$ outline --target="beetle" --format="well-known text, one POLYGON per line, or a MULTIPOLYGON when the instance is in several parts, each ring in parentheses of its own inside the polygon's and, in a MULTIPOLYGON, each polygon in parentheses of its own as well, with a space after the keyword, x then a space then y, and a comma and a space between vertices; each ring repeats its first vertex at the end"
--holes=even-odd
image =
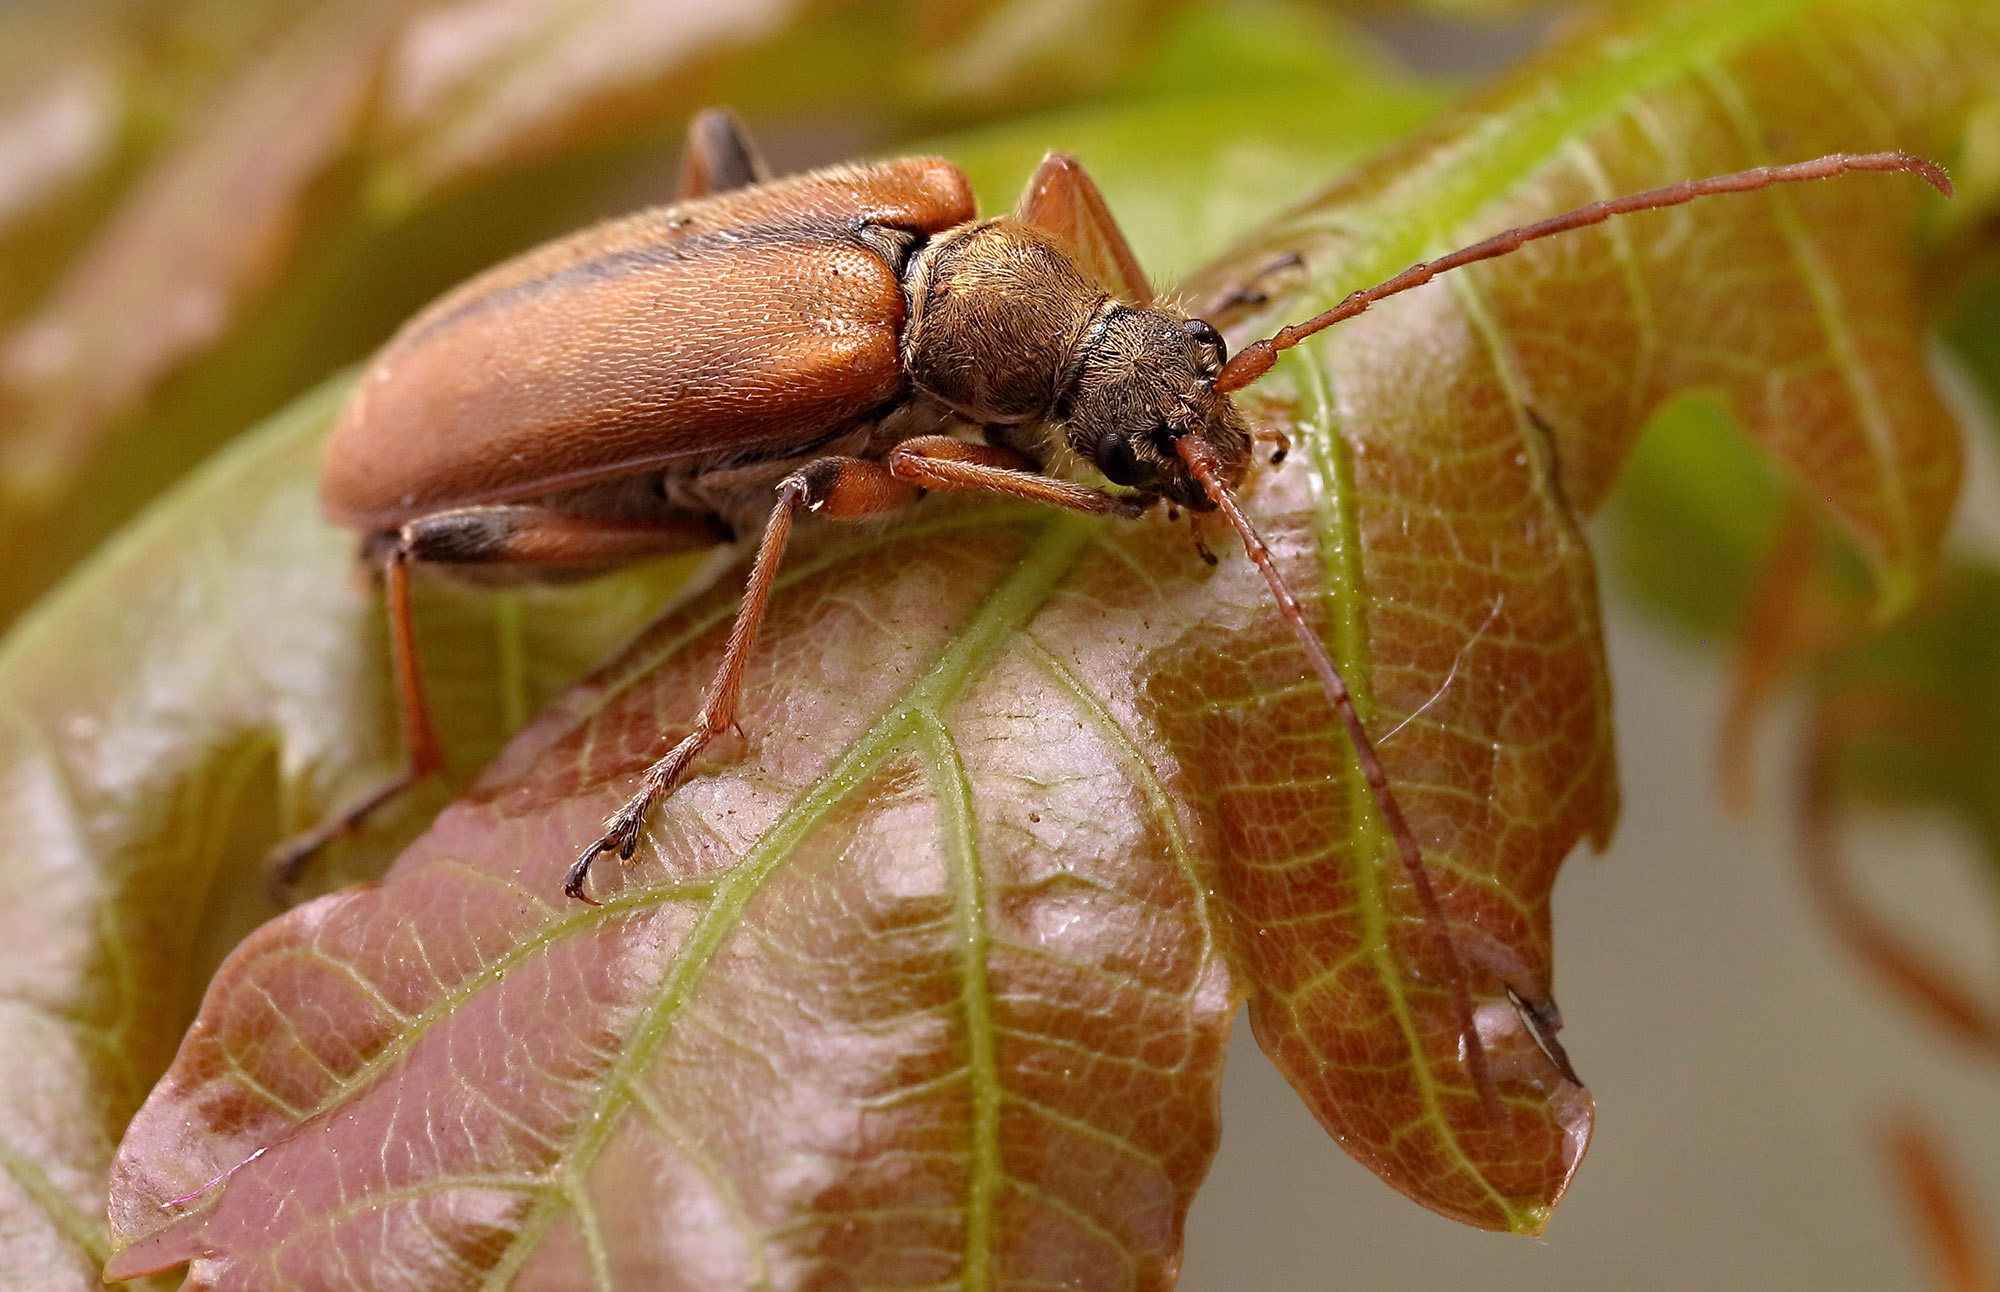
MULTIPOLYGON (((1448 964, 1456 962, 1421 855, 1341 677, 1234 497, 1252 462, 1253 432, 1231 398, 1304 338, 1445 271, 1620 214, 1858 170, 1914 172, 1949 194, 1942 169, 1905 153, 1841 154, 1679 184, 1583 207, 1426 262, 1230 356, 1214 326, 1158 301, 1096 186, 1075 159, 1050 153, 1011 215, 979 220, 966 176, 944 159, 922 157, 840 166, 773 181, 734 118, 711 109, 692 122, 677 202, 575 233, 480 274, 413 317, 369 363, 324 452, 321 497, 331 518, 364 534, 364 554, 384 571, 408 758, 402 774, 292 847, 289 866, 443 761, 423 698, 411 625, 409 567, 418 562, 488 577, 553 579, 757 536, 742 606, 694 727, 643 775, 639 788, 570 866, 563 889, 583 901, 592 861, 607 853, 632 857, 650 807, 680 784, 706 745, 734 724, 743 671, 796 517, 857 520, 897 513, 931 490, 988 491, 1099 515, 1139 518, 1162 506, 1225 515, 1256 564, 1336 709, 1448 964)), ((1485 1086, 1463 973, 1453 988, 1473 1075, 1485 1086)))

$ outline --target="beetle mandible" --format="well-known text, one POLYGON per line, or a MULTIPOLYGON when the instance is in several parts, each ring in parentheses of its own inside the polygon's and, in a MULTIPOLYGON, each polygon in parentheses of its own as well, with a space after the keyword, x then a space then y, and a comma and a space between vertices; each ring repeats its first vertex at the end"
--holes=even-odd
MULTIPOLYGON (((539 248, 475 277, 416 316, 372 359, 325 450, 321 496, 332 519, 364 533, 364 553, 384 569, 408 760, 405 772, 289 849, 289 867, 443 760, 423 699, 410 620, 409 565, 418 562, 516 578, 564 577, 761 534, 738 617, 693 729, 644 774, 640 788, 570 866, 564 891, 584 901, 591 863, 605 852, 631 858, 650 807, 680 783, 703 748, 734 724, 742 673, 796 515, 858 520, 897 512, 931 490, 988 491, 1100 515, 1139 517, 1162 505, 1225 514, 1259 568, 1339 715, 1447 963, 1456 963, 1418 848, 1340 675, 1233 496, 1252 462, 1253 433, 1230 398, 1306 337, 1443 272, 1624 213, 1859 170, 1915 172, 1949 195, 1942 169, 1905 153, 1845 154, 1697 180, 1592 204, 1420 264, 1230 357, 1215 327, 1158 301, 1093 181, 1071 157, 1049 154, 1012 215, 977 220, 968 180, 946 160, 923 157, 836 167, 773 181, 733 118, 711 109, 693 120, 677 204, 611 221, 539 248), (1093 468, 1116 492, 1070 478, 1093 468)), ((1485 1089, 1463 973, 1453 987, 1468 1057, 1485 1089)))

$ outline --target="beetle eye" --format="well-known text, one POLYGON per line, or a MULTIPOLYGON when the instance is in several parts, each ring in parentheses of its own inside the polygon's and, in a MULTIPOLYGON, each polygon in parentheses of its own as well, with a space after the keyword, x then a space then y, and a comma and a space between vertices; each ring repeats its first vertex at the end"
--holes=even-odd
POLYGON ((1157 467, 1149 462, 1143 463, 1138 460, 1129 441, 1123 435, 1109 434, 1100 439, 1092 452, 1097 469, 1110 481, 1121 486, 1139 486, 1152 479, 1157 473, 1157 467))
POLYGON ((1198 318, 1189 318, 1183 325, 1185 333, 1197 343, 1214 348, 1214 368, 1217 372, 1228 359, 1226 344, 1217 330, 1205 320, 1198 318))

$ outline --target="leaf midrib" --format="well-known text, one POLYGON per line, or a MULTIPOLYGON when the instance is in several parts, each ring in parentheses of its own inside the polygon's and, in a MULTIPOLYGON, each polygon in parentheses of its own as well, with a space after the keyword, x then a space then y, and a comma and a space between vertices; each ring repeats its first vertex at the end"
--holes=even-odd
MULTIPOLYGON (((700 985, 722 945, 758 893, 816 826, 871 778, 887 759, 919 738, 926 724, 942 726, 951 704, 985 672, 1013 634, 1039 609, 1107 522, 1060 513, 1048 520, 1006 579, 989 596, 974 618, 891 708, 848 746, 841 756, 758 841, 717 886, 716 894, 689 932, 651 1007, 629 1034, 627 1042, 601 1076, 598 1099, 578 1115, 578 1131, 558 1160, 557 1173, 565 1186, 580 1187, 632 1101, 628 1090, 665 1044, 679 1016, 700 985)), ((490 1292, 504 1290, 537 1248, 571 1189, 563 1186, 540 1195, 482 1284, 490 1292)))

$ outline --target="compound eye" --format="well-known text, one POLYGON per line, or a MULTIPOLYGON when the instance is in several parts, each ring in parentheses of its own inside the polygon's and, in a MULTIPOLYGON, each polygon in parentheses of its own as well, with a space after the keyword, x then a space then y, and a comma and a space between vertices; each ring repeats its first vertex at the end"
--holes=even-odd
POLYGON ((1217 330, 1205 320, 1197 318, 1189 318, 1183 325, 1185 333, 1197 343, 1213 349, 1213 370, 1218 372, 1227 359, 1227 351, 1225 342, 1217 330))
POLYGON ((1138 460, 1128 439, 1121 435, 1111 434, 1099 440, 1093 452, 1093 457, 1098 470, 1112 483, 1129 487, 1143 485, 1157 475, 1157 467, 1149 462, 1143 463, 1138 460))

